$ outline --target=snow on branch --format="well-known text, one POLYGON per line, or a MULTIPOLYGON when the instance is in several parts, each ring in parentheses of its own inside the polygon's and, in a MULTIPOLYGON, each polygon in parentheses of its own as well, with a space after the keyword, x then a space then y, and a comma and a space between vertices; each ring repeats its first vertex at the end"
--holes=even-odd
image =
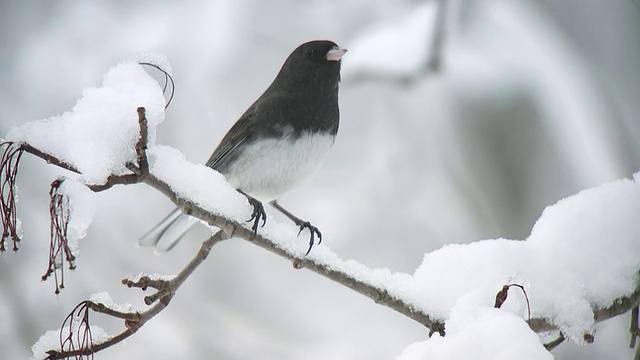
MULTIPOLYGON (((108 189, 117 184, 143 183, 161 192, 186 213, 220 230, 205 241, 197 255, 174 277, 141 276, 123 280, 124 285, 134 288, 157 290, 144 298, 149 309, 136 311, 108 305, 99 301, 87 300, 76 307, 63 324, 60 345, 43 352, 52 359, 87 356, 120 342, 130 336, 165 308, 184 282, 206 258, 214 245, 225 239, 234 237, 246 240, 292 262, 296 269, 306 268, 357 292, 426 326, 435 337, 407 350, 407 354, 427 355, 460 347, 455 345, 473 338, 478 331, 489 325, 492 331, 485 331, 486 341, 505 346, 501 337, 516 334, 527 339, 529 348, 545 359, 547 353, 535 333, 559 330, 557 339, 548 345, 550 349, 566 337, 578 343, 592 343, 596 323, 636 308, 640 302, 639 271, 640 245, 636 238, 640 231, 640 172, 634 180, 624 179, 584 191, 546 208, 526 240, 495 239, 466 244, 453 244, 424 255, 423 263, 411 274, 369 268, 355 261, 341 259, 323 243, 306 256, 306 245, 296 239, 296 226, 271 221, 255 235, 246 222, 252 210, 245 197, 230 186, 222 175, 203 165, 190 163, 175 149, 154 144, 156 127, 164 118, 163 90, 137 64, 123 63, 109 71, 101 88, 84 90, 84 96, 73 109, 62 116, 23 125, 9 132, 1 164, 3 241, 14 240, 14 248, 22 236, 15 206, 15 186, 19 159, 24 151, 76 174, 77 179, 55 180, 51 189, 52 245, 47 275, 57 277, 64 259, 73 267, 75 242, 83 236, 91 221, 91 193, 108 189), (125 330, 114 336, 106 336, 88 322, 90 310, 125 320, 125 330), (507 293, 513 285, 522 288, 523 295, 507 293)), ((56 285, 56 292, 65 285, 60 271, 60 286, 56 285)), ((638 334, 636 318, 634 337, 638 334)))
MULTIPOLYGON (((140 180, 163 193, 187 213, 221 229, 220 239, 232 237, 242 238, 287 259, 291 260, 296 268, 306 268, 320 274, 372 299, 377 303, 387 306, 428 327, 434 332, 444 335, 443 321, 448 317, 439 313, 437 302, 442 298, 455 304, 455 298, 444 292, 431 298, 425 296, 430 291, 422 287, 441 282, 430 278, 430 269, 436 269, 443 281, 451 282, 452 278, 446 274, 455 272, 451 266, 443 267, 441 261, 449 260, 454 266, 459 261, 469 260, 466 255, 458 250, 470 251, 473 246, 450 246, 425 256, 425 261, 413 276, 400 273, 392 273, 385 269, 369 269, 354 261, 340 259, 325 246, 320 246, 308 256, 304 256, 304 248, 295 243, 295 238, 287 233, 295 234, 295 229, 280 224, 266 225, 264 234, 255 235, 243 222, 250 210, 244 199, 239 200, 244 203, 239 209, 234 206, 228 209, 228 215, 222 215, 220 208, 214 209, 212 203, 204 201, 203 188, 212 184, 223 198, 238 195, 232 188, 224 189, 225 183, 214 184, 223 180, 218 174, 203 166, 186 162, 174 149, 157 146, 152 149, 152 166, 150 172, 140 180), (273 233, 291 239, 279 240, 272 238, 273 233), (459 252, 452 257, 450 251, 459 252), (432 313, 424 309, 433 309, 432 313)), ((145 298, 147 305, 157 304, 150 311, 154 316, 165 307, 179 286, 200 263, 187 265, 185 274, 169 281, 156 281, 144 277, 134 280, 128 279, 123 282, 130 287, 155 288, 158 292, 145 298)), ((594 306, 592 324, 628 311, 640 302, 638 290, 629 295, 614 299, 609 306, 603 307, 594 306)), ((561 327, 566 332, 568 328, 556 322, 554 312, 545 312, 539 309, 547 301, 537 293, 533 301, 533 313, 539 315, 531 320, 529 326, 536 332, 553 330, 561 327), (536 297, 542 304, 536 304, 536 297)), ((475 247, 484 247, 488 245, 494 254, 527 245, 528 243, 504 240, 488 241, 476 243, 475 247)), ((477 261, 484 253, 486 261, 501 261, 482 249, 468 253, 477 261)), ((494 297, 500 296, 500 305, 505 304, 504 287, 500 286, 491 290, 494 297)), ((468 277, 461 286, 468 291, 476 281, 468 277)), ((591 332, 580 332, 587 343, 593 340, 591 332)), ((527 285, 538 291, 543 284, 527 285)), ((545 227, 545 219, 541 219, 536 227, 545 227)), ((211 248, 205 243, 202 251, 209 252, 211 248)), ((633 182, 628 180, 621 183, 628 185, 633 182)), ((239 199, 226 199, 233 203, 239 199)), ((506 273, 516 274, 516 269, 506 273)), ((196 256, 202 260, 207 256, 196 256)), ((580 325, 577 329, 586 329, 580 325)), ((121 339, 123 335, 113 338, 121 339)))

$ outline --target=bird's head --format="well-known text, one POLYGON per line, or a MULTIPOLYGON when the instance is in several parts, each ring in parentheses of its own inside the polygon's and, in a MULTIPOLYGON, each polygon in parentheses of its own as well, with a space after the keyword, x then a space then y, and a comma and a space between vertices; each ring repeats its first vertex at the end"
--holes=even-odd
POLYGON ((338 82, 340 78, 340 66, 342 57, 347 51, 331 41, 325 40, 317 40, 304 43, 295 49, 288 57, 278 75, 277 80, 282 80, 283 84, 300 86, 303 84, 313 86, 313 84, 325 84, 332 86, 338 82))

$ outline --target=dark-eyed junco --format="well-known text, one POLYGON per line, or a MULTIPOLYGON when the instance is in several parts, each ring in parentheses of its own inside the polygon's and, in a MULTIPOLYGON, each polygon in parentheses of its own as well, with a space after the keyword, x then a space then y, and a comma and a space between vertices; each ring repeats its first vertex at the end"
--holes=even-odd
MULTIPOLYGON (((261 96, 255 101, 226 134, 205 165, 223 174, 231 185, 247 197, 254 210, 249 222, 253 221, 252 230, 257 233, 260 222, 264 225, 267 217, 261 202, 267 202, 290 218, 301 230, 308 229, 310 233, 309 252, 313 246, 315 237, 322 241, 320 230, 307 221, 303 221, 282 207, 277 201, 283 194, 309 177, 320 166, 334 142, 339 123, 338 91, 341 60, 346 51, 330 41, 311 41, 301 45, 290 54, 273 82, 261 96)), ((157 251, 166 251, 172 248, 197 220, 183 214, 177 208, 159 224, 139 240, 140 245, 156 245, 157 251)))

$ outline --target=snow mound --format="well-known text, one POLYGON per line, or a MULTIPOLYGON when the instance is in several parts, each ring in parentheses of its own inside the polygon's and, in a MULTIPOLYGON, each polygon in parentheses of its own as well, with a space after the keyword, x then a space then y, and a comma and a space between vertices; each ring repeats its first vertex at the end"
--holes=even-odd
POLYGON ((73 108, 61 115, 42 120, 29 122, 12 129, 7 136, 7 140, 27 143, 76 167, 82 174, 84 181, 91 184, 103 184, 108 176, 129 173, 125 164, 136 160, 135 147, 139 133, 138 117, 136 109, 141 106, 146 108, 150 144, 155 141, 155 128, 164 118, 165 99, 158 83, 151 77, 135 62, 125 61, 109 70, 104 77, 102 87, 84 89, 81 97, 73 108))
POLYGON ((490 307, 480 306, 473 301, 469 301, 473 296, 461 299, 453 309, 446 327, 447 335, 443 337, 437 334, 427 341, 414 343, 405 348, 395 360, 461 360, 465 359, 490 360, 550 360, 554 357, 542 346, 537 335, 532 332, 525 321, 519 317, 503 310, 490 307))
MULTIPOLYGON (((453 318, 452 307, 456 301, 470 293, 480 293, 486 307, 492 305, 496 294, 504 284, 516 282, 524 285, 531 303, 532 317, 547 319, 576 342, 583 343, 585 334, 593 334, 594 318, 593 309, 605 308, 612 305, 617 298, 628 296, 636 290, 639 282, 640 256, 640 220, 640 185, 638 172, 634 180, 623 179, 586 190, 562 200, 544 210, 526 241, 498 239, 481 241, 466 245, 449 245, 425 255, 422 263, 416 270, 409 284, 403 284, 403 291, 396 291, 399 296, 409 298, 413 304, 428 313, 441 319, 453 318)), ((527 316, 525 298, 510 296, 503 308, 517 313, 523 318, 527 316)))

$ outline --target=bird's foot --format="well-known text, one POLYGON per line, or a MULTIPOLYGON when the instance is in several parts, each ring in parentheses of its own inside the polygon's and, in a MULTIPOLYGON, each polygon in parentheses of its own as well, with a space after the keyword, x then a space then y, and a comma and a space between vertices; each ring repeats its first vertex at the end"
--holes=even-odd
POLYGON ((318 242, 319 245, 322 241, 322 235, 319 229, 311 224, 310 222, 306 221, 297 221, 295 224, 299 226, 299 230, 298 235, 299 236, 302 231, 306 228, 310 231, 310 239, 308 251, 306 252, 305 256, 309 254, 312 248, 315 243, 315 238, 317 234, 318 242))
POLYGON ((249 204, 253 206, 253 211, 250 219, 247 220, 247 222, 253 222, 252 229, 255 235, 257 233, 258 227, 261 219, 262 223, 261 227, 265 227, 267 216, 262 203, 258 200, 249 196, 248 197, 249 204))
POLYGON ((315 242, 315 237, 317 236, 319 245, 322 241, 322 235, 319 229, 311 224, 310 222, 306 221, 300 219, 284 208, 275 200, 271 202, 273 206, 284 214, 296 224, 299 228, 298 237, 305 228, 310 230, 310 237, 309 248, 305 255, 305 256, 309 254, 315 242))

